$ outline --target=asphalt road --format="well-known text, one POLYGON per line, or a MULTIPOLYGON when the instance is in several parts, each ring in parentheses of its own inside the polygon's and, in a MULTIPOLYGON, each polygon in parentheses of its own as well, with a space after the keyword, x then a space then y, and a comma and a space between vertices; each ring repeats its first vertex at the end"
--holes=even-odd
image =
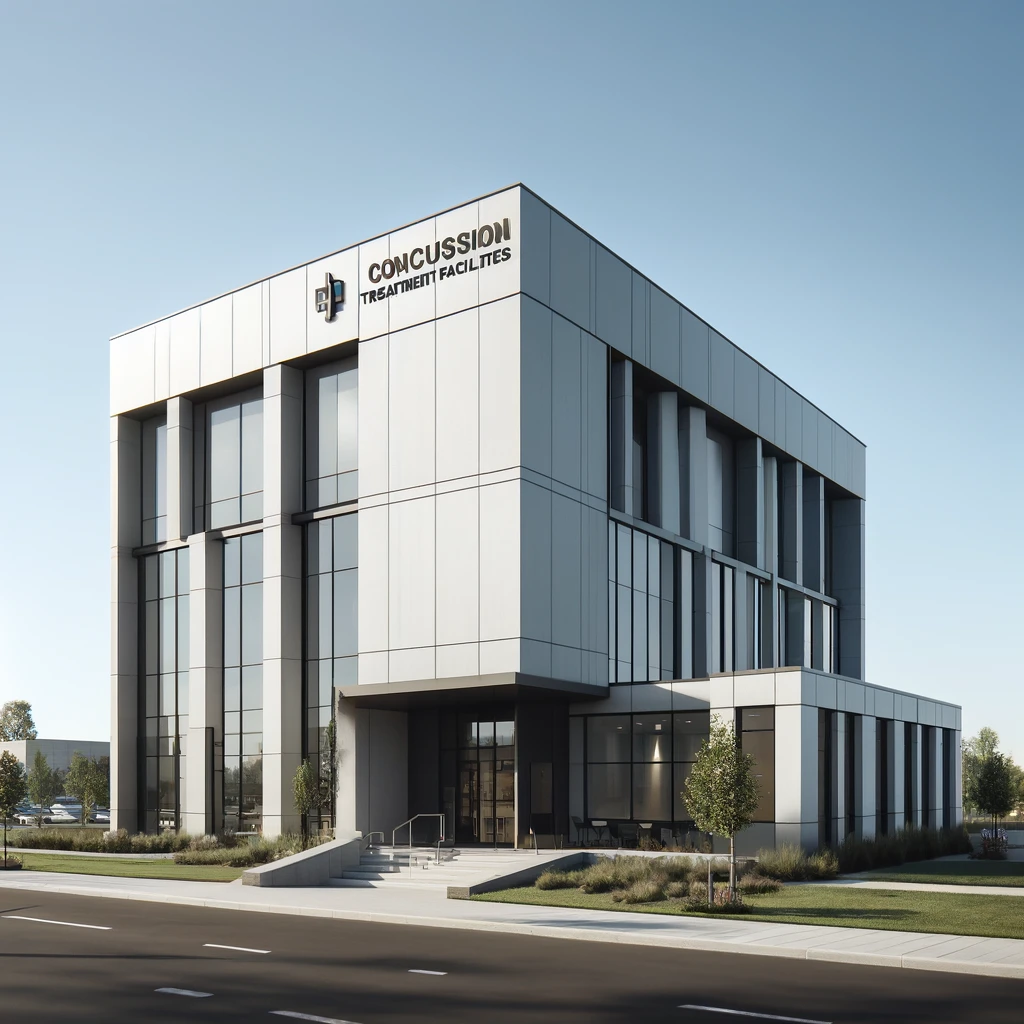
POLYGON ((456 930, 341 921, 8 890, 0 891, 0 1021, 93 1022, 316 1020, 370 1024, 401 1022, 670 1022, 706 1024, 773 1019, 769 1016, 735 1016, 731 1011, 816 1022, 1015 1022, 1024 1020, 1024 982, 890 968, 879 968, 456 930))

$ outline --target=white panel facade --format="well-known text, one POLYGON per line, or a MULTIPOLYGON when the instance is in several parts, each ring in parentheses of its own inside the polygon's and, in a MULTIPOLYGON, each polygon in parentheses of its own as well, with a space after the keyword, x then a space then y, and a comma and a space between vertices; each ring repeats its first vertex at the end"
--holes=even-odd
POLYGON ((476 475, 480 467, 480 421, 479 314, 476 308, 439 319, 435 326, 436 375, 436 480, 449 481, 476 475))
POLYGON ((434 323, 428 323, 389 335, 389 421, 389 491, 396 491, 435 482, 435 439, 434 434, 435 368, 434 323))
POLYGON ((233 299, 231 295, 227 295, 206 304, 200 309, 200 383, 204 386, 228 379, 233 375, 232 342, 233 299))

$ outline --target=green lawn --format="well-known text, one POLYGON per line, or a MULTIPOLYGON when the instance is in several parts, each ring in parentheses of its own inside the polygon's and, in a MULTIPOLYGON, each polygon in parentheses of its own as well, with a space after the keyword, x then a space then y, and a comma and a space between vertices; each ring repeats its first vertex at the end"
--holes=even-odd
POLYGON ((141 878, 171 879, 191 881, 229 882, 239 877, 244 869, 216 865, 210 866, 179 865, 168 859, 140 860, 136 859, 105 857, 66 856, 58 853, 17 852, 26 870, 141 878))
POLYGON ((991 885, 1011 887, 1024 887, 1024 862, 967 860, 963 861, 926 861, 906 864, 893 868, 879 869, 854 876, 863 880, 956 885, 991 885))
MULTIPOLYGON (((735 916, 742 920, 884 929, 1013 938, 1024 938, 1024 898, 998 896, 857 889, 840 886, 787 885, 778 893, 743 898, 754 912, 735 916)), ((609 894, 588 895, 578 890, 538 890, 532 886, 471 897, 475 900, 588 909, 683 915, 688 913, 675 901, 630 906, 613 902, 609 894)), ((731 916, 715 913, 714 917, 727 918, 731 916)))

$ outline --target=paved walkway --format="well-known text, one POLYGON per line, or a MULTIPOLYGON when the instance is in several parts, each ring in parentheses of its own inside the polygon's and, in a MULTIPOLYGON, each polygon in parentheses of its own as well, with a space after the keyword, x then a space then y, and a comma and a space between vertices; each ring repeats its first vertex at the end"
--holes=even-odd
POLYGON ((593 911, 445 899, 429 891, 330 888, 282 889, 211 883, 21 872, 17 876, 0 877, 0 904, 12 898, 5 890, 57 892, 80 895, 204 906, 248 911, 539 935, 581 940, 613 942, 943 971, 1024 979, 1024 940, 712 919, 623 912, 593 911))

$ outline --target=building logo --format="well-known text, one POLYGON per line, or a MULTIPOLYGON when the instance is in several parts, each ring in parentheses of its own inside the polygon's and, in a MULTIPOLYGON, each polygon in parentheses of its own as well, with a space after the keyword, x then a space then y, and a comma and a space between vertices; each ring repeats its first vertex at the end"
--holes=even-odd
POLYGON ((324 313, 326 322, 331 322, 335 317, 337 311, 344 301, 344 282, 336 279, 328 272, 325 276, 325 285, 315 288, 315 301, 317 312, 324 313))

